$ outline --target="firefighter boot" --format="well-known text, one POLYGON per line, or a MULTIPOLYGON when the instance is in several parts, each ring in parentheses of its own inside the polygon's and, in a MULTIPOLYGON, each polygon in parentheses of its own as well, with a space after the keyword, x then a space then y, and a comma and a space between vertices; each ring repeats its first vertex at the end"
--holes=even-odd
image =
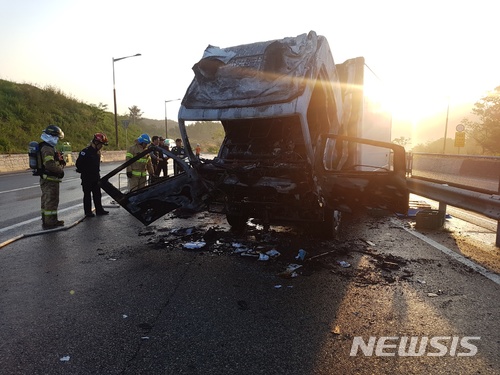
POLYGON ((52 229, 56 227, 56 225, 54 225, 54 218, 51 216, 46 216, 42 215, 42 228, 45 230, 52 229))
POLYGON ((44 219, 43 229, 53 229, 62 226, 64 226, 64 221, 58 220, 56 215, 48 215, 50 216, 45 216, 44 219))
POLYGON ((56 214, 55 219, 56 226, 61 227, 59 226, 64 226, 64 221, 62 220, 58 220, 58 218, 56 214))

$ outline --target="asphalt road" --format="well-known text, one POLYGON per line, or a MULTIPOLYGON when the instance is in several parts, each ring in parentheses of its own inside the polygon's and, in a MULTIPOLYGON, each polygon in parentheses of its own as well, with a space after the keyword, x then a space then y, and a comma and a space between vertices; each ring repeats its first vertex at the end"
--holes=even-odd
MULTIPOLYGON (((254 224, 243 232, 231 232, 222 216, 204 213, 189 215, 168 215, 146 228, 122 208, 110 208, 110 215, 83 220, 69 229, 21 238, 0 249, 0 366, 2 374, 409 374, 500 374, 500 285, 451 258, 413 235, 406 219, 362 215, 344 218, 342 237, 337 240, 326 240, 277 226, 266 232, 254 224), (404 337, 416 337, 419 343, 438 339, 442 346, 419 346, 424 349, 419 356, 394 355, 404 337), (282 254, 278 258, 265 261, 233 253, 239 249, 237 243, 263 252, 274 248, 282 254), (360 349, 350 356, 356 337, 387 344, 366 357, 360 349), (284 278, 282 273, 293 262, 301 265, 294 278, 284 278), (205 240, 208 245, 200 250, 187 250, 183 244, 205 240), (300 249, 308 251, 304 262, 294 259, 300 249), (349 267, 341 267, 340 261, 349 262, 349 267), (464 337, 474 337, 462 345, 464 337)), ((34 222, 23 227, 24 233, 36 232, 40 223, 34 222)), ((79 210, 75 215, 75 220, 82 216, 79 210)), ((2 216, 7 214, 2 202, 2 216)))
MULTIPOLYGON (((31 171, 25 171, 16 173, 0 174, 0 205, 1 209, 0 222, 0 243, 8 239, 30 231, 41 229, 40 208, 40 199, 41 193, 39 185, 39 177, 32 176, 31 171)), ((83 196, 81 185, 80 175, 75 170, 75 166, 65 167, 65 176, 60 187, 59 217, 65 221, 67 225, 81 219, 83 212, 82 200, 83 196)), ((119 166, 121 162, 101 163, 101 177, 119 166)), ((126 186, 126 176, 122 173, 112 178, 111 182, 118 186, 126 186)), ((169 173, 173 174, 172 163, 169 163, 169 173)), ((104 191, 102 196, 107 197, 104 191)))
MULTIPOLYGON (((0 174, 0 202, 2 214, 0 220, 0 228, 4 228, 37 218, 41 227, 40 212, 40 199, 41 193, 39 185, 39 177, 32 176, 31 170, 17 173, 0 174)), ((62 210, 62 216, 76 206, 82 203, 83 192, 82 194, 80 175, 75 170, 75 166, 65 168, 65 177, 60 187, 60 204, 59 209, 62 210)), ((121 163, 104 163, 101 167, 101 175, 105 174, 117 167, 121 163)))

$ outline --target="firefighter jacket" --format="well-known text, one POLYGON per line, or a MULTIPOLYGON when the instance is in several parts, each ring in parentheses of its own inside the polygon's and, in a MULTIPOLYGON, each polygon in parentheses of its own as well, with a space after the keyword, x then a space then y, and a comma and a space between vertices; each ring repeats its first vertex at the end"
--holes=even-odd
POLYGON ((100 177, 100 161, 101 155, 99 151, 90 145, 80 152, 75 164, 76 166, 76 171, 81 174, 81 179, 90 182, 97 182, 100 177))
MULTIPOLYGON (((150 154, 146 154, 136 161, 127 167, 127 173, 131 172, 133 177, 143 177, 147 176, 148 172, 153 177, 154 173, 152 164, 150 154)), ((139 144, 135 144, 129 148, 126 154, 126 161, 134 157, 145 150, 139 144)))
POLYGON ((45 142, 40 142, 40 151, 41 159, 43 167, 42 169, 41 178, 44 179, 57 182, 61 182, 64 176, 64 172, 63 167, 65 163, 61 153, 57 152, 54 147, 49 144, 45 142))

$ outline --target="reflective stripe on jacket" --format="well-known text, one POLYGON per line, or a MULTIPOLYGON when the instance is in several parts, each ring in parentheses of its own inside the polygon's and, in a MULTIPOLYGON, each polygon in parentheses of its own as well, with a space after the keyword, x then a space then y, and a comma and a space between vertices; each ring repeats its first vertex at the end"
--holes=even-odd
MULTIPOLYGON (((154 175, 151 159, 149 154, 147 154, 142 157, 127 167, 127 172, 131 172, 133 176, 140 177, 148 176, 148 171, 150 175, 154 175)), ((134 157, 140 153, 144 151, 144 150, 139 144, 135 144, 129 148, 126 154, 126 161, 134 157)))
POLYGON ((49 181, 60 182, 58 183, 62 182, 62 179, 54 176, 48 176, 47 174, 43 174, 42 173, 41 178, 49 181))
POLYGON ((131 172, 133 176, 139 177, 143 177, 148 175, 148 174, 145 170, 144 172, 133 170, 131 172))
POLYGON ((47 143, 43 142, 40 145, 40 151, 43 167, 43 172, 40 177, 47 180, 57 182, 61 182, 63 178, 57 177, 63 174, 63 169, 59 162, 55 157, 56 152, 54 147, 47 143))

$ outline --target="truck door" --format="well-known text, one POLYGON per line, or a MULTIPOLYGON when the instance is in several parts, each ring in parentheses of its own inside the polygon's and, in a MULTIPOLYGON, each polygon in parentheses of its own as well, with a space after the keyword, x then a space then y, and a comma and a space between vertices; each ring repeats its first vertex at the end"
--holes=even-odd
POLYGON ((343 211, 351 211, 361 208, 380 208, 399 213, 407 213, 409 197, 409 193, 406 183, 405 151, 403 147, 391 143, 338 135, 328 134, 322 136, 320 143, 315 156, 314 171, 320 194, 331 209, 343 211), (366 157, 373 154, 372 158, 366 157), (363 159, 363 165, 359 161, 363 159), (370 160, 369 164, 365 160, 370 160))
POLYGON ((124 170, 130 165, 156 148, 151 147, 118 167, 100 179, 99 184, 103 190, 111 196, 114 200, 145 225, 150 224, 167 213, 178 208, 183 208, 195 211, 201 209, 203 205, 201 199, 206 190, 202 184, 195 169, 191 168, 186 162, 170 152, 162 149, 157 149, 179 163, 183 172, 174 176, 158 179, 158 181, 150 181, 148 185, 135 191, 123 192, 111 183, 110 179, 124 170))

